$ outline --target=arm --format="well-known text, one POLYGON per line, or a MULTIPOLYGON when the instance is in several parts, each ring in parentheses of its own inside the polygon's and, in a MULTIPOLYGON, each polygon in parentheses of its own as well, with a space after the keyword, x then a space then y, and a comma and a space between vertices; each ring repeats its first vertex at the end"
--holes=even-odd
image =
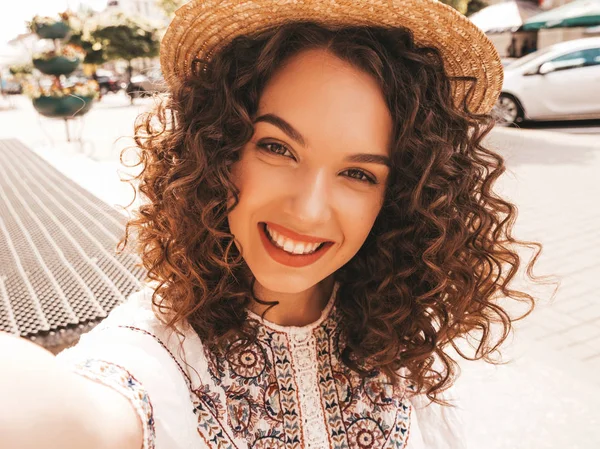
POLYGON ((0 372, 0 440, 4 449, 27 449, 31 448, 60 449, 80 448, 99 449, 111 448, 138 449, 142 447, 142 425, 132 406, 124 396, 108 387, 73 373, 57 362, 52 354, 31 342, 0 332, 0 352, 3 362, 0 372))

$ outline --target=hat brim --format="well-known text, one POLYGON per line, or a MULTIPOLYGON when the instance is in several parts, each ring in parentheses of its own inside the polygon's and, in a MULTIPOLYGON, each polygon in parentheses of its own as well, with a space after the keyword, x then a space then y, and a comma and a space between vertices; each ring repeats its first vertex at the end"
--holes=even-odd
POLYGON ((474 88, 467 100, 469 111, 476 113, 488 113, 493 107, 501 90, 503 79, 503 68, 498 54, 492 42, 468 19, 453 8, 436 0, 383 0, 360 1, 355 0, 321 1, 316 0, 240 1, 194 0, 178 9, 161 43, 160 60, 165 80, 171 87, 192 75, 192 66, 195 59, 210 60, 213 54, 240 35, 252 35, 273 27, 296 21, 312 21, 329 26, 367 26, 404 27, 411 30, 417 45, 437 48, 442 54, 447 75, 456 78, 452 82, 455 105, 461 105, 472 83, 469 79, 477 79, 474 88))

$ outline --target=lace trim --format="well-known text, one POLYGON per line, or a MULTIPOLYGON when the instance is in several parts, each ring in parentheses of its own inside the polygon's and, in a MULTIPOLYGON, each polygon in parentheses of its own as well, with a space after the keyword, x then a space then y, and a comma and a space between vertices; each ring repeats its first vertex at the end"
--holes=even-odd
POLYGON ((291 333, 288 341, 293 360, 293 366, 300 392, 299 401, 304 439, 307 448, 322 448, 329 447, 328 434, 321 402, 318 381, 316 343, 316 339, 312 333, 291 333))
POLYGON ((97 381, 115 390, 125 396, 133 406, 142 423, 143 431, 143 449, 155 449, 155 430, 153 412, 153 408, 148 395, 139 381, 130 373, 125 369, 115 364, 95 359, 88 359, 75 365, 72 371, 91 380, 97 381))

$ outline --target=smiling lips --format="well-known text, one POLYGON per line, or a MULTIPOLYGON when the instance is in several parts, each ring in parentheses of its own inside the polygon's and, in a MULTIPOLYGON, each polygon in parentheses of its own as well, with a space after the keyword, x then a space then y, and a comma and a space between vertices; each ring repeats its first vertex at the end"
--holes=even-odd
POLYGON ((271 223, 259 223, 258 226, 262 242, 267 252, 275 261, 287 266, 296 267, 301 267, 309 265, 321 258, 333 244, 333 242, 309 236, 301 235, 281 226, 271 223))

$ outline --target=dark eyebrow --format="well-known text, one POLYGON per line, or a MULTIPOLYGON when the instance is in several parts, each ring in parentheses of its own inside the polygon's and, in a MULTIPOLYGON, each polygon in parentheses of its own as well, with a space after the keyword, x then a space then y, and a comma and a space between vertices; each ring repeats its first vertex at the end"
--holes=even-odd
POLYGON ((306 142, 302 135, 292 126, 282 118, 274 114, 269 113, 262 115, 255 119, 254 123, 260 122, 264 122, 272 124, 280 129, 291 138, 297 142, 304 147, 306 146, 306 142))
POLYGON ((359 153, 361 154, 356 154, 348 156, 346 160, 350 162, 363 163, 372 163, 384 165, 389 168, 391 167, 391 162, 389 157, 385 155, 374 154, 368 153, 359 153))
MULTIPOLYGON (((291 125, 282 118, 272 113, 268 113, 260 116, 254 120, 254 123, 261 122, 269 123, 281 129, 284 133, 304 147, 306 147, 306 142, 302 135, 291 125)), ((391 168, 391 162, 388 156, 384 155, 365 153, 361 153, 348 156, 346 160, 350 162, 361 163, 372 163, 384 165, 391 168)))

